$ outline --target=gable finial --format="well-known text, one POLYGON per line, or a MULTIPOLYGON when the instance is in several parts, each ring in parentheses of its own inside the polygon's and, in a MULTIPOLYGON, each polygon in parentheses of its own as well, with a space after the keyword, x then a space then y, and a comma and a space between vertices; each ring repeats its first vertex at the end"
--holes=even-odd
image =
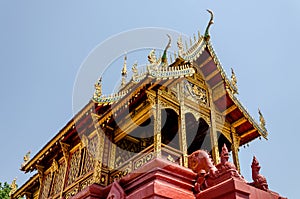
POLYGON ((259 116, 260 126, 261 128, 266 129, 265 124, 266 126, 266 123, 263 115, 260 110, 259 108, 258 110, 259 116))
POLYGON ((23 158, 24 161, 21 166, 23 167, 24 166, 29 162, 30 158, 31 151, 28 151, 23 158))
POLYGON ((211 17, 208 23, 204 36, 205 39, 208 40, 210 39, 209 29, 210 27, 214 22, 213 20, 214 16, 213 12, 211 10, 207 9, 208 12, 210 13, 211 17))
POLYGON ((101 96, 102 96, 102 77, 100 77, 94 85, 95 89, 94 96, 95 99, 101 96))
POLYGON ((234 71, 232 67, 231 69, 231 83, 233 87, 234 91, 233 89, 233 94, 238 94, 237 79, 234 71))
POLYGON ((124 61, 123 65, 122 72, 121 71, 122 76, 126 76, 127 74, 127 55, 125 51, 124 61))
POLYGON ((121 74, 122 76, 121 88, 122 88, 126 85, 127 71, 127 55, 125 51, 124 61, 122 70, 121 74))
POLYGON ((10 185, 10 189, 11 189, 9 193, 9 196, 11 196, 16 192, 17 188, 18 187, 16 182, 17 178, 14 178, 11 184, 10 185))
POLYGON ((161 58, 163 66, 164 66, 168 65, 167 60, 167 52, 168 48, 172 47, 171 46, 171 37, 168 33, 167 36, 169 40, 167 46, 166 46, 162 56, 161 58))

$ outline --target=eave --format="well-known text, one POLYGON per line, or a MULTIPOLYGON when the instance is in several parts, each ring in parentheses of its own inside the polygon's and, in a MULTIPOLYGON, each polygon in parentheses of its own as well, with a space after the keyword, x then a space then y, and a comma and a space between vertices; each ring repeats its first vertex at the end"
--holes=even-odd
POLYGON ((33 194, 32 191, 35 186, 38 187, 39 182, 39 178, 37 173, 33 176, 27 181, 19 188, 13 193, 12 198, 19 198, 23 196, 24 196, 24 194, 28 193, 33 194))
POLYGON ((69 136, 70 133, 74 133, 75 131, 75 124, 80 120, 86 117, 86 113, 94 107, 95 105, 91 100, 87 105, 74 116, 57 134, 33 157, 23 166, 20 169, 26 173, 30 171, 36 170, 36 165, 40 163, 43 159, 47 157, 48 154, 52 151, 53 147, 59 145, 59 142, 63 142, 66 136, 69 136))
POLYGON ((248 112, 238 99, 235 93, 235 89, 231 82, 228 78, 214 50, 210 41, 206 41, 206 47, 199 57, 196 61, 201 72, 208 84, 212 90, 213 94, 213 100, 218 111, 222 113, 225 119, 230 123, 233 128, 235 128, 240 138, 240 145, 245 144, 253 140, 258 137, 263 136, 266 140, 268 134, 265 128, 261 127, 248 112))

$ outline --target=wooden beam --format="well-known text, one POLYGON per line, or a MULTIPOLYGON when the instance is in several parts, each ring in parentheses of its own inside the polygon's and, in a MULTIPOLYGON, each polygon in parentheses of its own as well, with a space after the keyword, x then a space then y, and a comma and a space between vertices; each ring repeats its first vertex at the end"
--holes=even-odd
POLYGON ((225 111, 222 112, 223 115, 226 115, 230 113, 238 107, 234 104, 235 105, 233 105, 225 110, 225 111))
POLYGON ((206 80, 207 81, 208 81, 218 74, 219 74, 219 72, 217 68, 216 70, 211 73, 205 78, 206 80))
POLYGON ((241 134, 241 138, 243 138, 255 132, 256 130, 257 132, 257 129, 253 129, 248 131, 242 135, 241 134))
POLYGON ((241 118, 233 123, 232 126, 235 128, 246 122, 248 120, 244 117, 241 118))
POLYGON ((201 65, 198 66, 201 68, 213 59, 212 58, 210 55, 201 65))
POLYGON ((223 85, 224 84, 220 84, 219 86, 214 88, 212 92, 213 92, 213 101, 217 101, 218 100, 225 95, 226 95, 226 91, 223 85))

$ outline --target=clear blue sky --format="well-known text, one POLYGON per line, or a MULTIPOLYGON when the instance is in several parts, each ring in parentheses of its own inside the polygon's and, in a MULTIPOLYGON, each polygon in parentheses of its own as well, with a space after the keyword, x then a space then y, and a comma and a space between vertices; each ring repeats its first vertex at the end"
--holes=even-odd
POLYGON ((254 117, 258 119, 257 108, 260 107, 265 117, 269 134, 269 141, 254 141, 249 147, 240 149, 242 173, 248 181, 252 181, 250 167, 253 155, 256 155, 262 167, 261 172, 267 177, 270 189, 290 198, 296 198, 300 180, 298 149, 300 137, 298 127, 300 94, 299 72, 300 16, 300 2, 296 0, 276 1, 253 1, 243 2, 235 0, 206 2, 192 1, 77 1, 53 1, 43 2, 30 0, 26 1, 2 0, 0 4, 0 58, 1 62, 0 73, 0 116, 1 150, 0 181, 11 182, 15 176, 19 185, 23 184, 31 174, 26 175, 19 171, 25 153, 30 149, 34 155, 72 118, 72 94, 77 72, 81 64, 93 48, 112 35, 134 28, 151 27, 160 27, 173 29, 191 36, 199 30, 203 33, 208 20, 207 7, 215 11, 215 23, 211 28, 211 41, 228 75, 232 66, 238 78, 239 99, 254 117))

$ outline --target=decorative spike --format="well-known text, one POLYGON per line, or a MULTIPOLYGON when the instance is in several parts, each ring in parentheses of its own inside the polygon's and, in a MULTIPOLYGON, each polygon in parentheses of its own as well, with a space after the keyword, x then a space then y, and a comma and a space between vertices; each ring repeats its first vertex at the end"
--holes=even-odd
POLYGON ((169 58, 170 56, 170 62, 173 63, 172 55, 170 53, 169 58))
POLYGON ((132 66, 131 70, 132 70, 133 75, 137 75, 138 73, 137 66, 137 62, 136 60, 132 66))
POLYGON ((126 53, 125 53, 123 66, 121 74, 123 75, 121 76, 127 76, 127 57, 126 53))
POLYGON ((167 51, 171 46, 171 37, 168 33, 167 36, 169 40, 167 45, 164 50, 163 54, 161 58, 163 66, 164 65, 168 65, 167 58, 167 51))
POLYGON ((201 35, 199 29, 198 32, 198 38, 200 41, 201 35))
POLYGON ((152 49, 149 54, 148 56, 148 60, 150 64, 152 64, 156 62, 157 61, 155 51, 155 49, 152 49))
POLYGON ((10 185, 10 190, 9 195, 10 197, 14 194, 12 193, 15 193, 17 189, 17 185, 16 182, 17 178, 14 178, 11 184, 10 185))
POLYGON ((234 88, 233 93, 234 94, 238 94, 237 79, 235 74, 233 68, 231 68, 231 83, 234 88))
POLYGON ((263 115, 260 110, 259 108, 258 110, 259 115, 260 127, 264 129, 265 129, 265 127, 266 123, 263 115))
POLYGON ((192 38, 190 36, 190 45, 191 47, 193 43, 192 42, 192 38))
POLYGON ((197 40, 195 32, 193 35, 194 37, 194 42, 198 41, 197 40))
POLYGON ((207 9, 207 10, 210 14, 210 16, 211 16, 206 29, 204 36, 206 40, 209 40, 210 38, 209 30, 210 26, 215 22, 213 20, 214 16, 213 12, 211 10, 207 9))

